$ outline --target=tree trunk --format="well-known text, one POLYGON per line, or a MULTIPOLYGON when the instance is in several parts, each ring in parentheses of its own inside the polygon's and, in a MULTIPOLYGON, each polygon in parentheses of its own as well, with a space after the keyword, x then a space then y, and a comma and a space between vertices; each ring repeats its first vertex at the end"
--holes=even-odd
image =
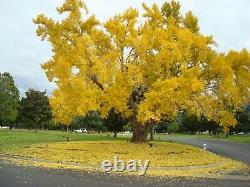
POLYGON ((66 125, 66 131, 68 134, 68 125, 66 125))
POLYGON ((150 129, 148 124, 142 125, 144 124, 134 123, 133 126, 133 133, 132 137, 131 142, 139 143, 140 142, 145 142, 147 141, 147 137, 149 133, 149 131, 150 129))
POLYGON ((113 136, 114 137, 116 138, 117 136, 117 132, 116 131, 112 132, 114 133, 113 136))
POLYGON ((228 138, 229 134, 229 132, 226 132, 226 138, 228 138))

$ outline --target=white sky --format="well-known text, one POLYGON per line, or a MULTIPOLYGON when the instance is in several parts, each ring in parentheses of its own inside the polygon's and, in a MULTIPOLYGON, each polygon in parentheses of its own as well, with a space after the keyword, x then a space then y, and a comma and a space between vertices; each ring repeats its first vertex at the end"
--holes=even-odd
MULTIPOLYGON (((48 82, 43 71, 40 67, 41 64, 49 59, 51 54, 49 45, 45 42, 41 42, 35 33, 36 27, 31 20, 39 13, 43 13, 50 17, 57 17, 56 7, 64 2, 61 0, 0 0, 0 72, 10 72, 14 78, 16 83, 23 95, 24 91, 30 88, 41 90, 47 89, 49 94, 53 88, 53 84, 48 82)), ((207 1, 203 0, 180 0, 182 7, 182 13, 190 10, 199 18, 199 22, 202 34, 213 35, 213 36, 218 45, 217 50, 226 52, 231 49, 238 50, 245 48, 250 49, 250 0, 211 0, 207 1)), ((166 0, 149 0, 145 1, 139 0, 86 0, 89 11, 95 13, 98 19, 104 21, 115 14, 120 12, 131 6, 136 7, 141 10, 141 3, 145 2, 150 5, 153 3, 160 5, 166 0)))

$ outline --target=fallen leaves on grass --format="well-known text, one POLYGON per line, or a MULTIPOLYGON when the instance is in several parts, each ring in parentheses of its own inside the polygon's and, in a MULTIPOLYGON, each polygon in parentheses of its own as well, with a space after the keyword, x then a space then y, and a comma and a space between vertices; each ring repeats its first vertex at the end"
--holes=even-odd
POLYGON ((31 158, 29 161, 19 160, 18 163, 26 165, 27 164, 32 163, 33 166, 44 167, 91 170, 99 168, 103 160, 108 160, 113 161, 113 157, 117 156, 121 159, 126 162, 130 160, 150 160, 149 169, 147 172, 148 175, 159 176, 198 176, 211 175, 221 173, 226 173, 227 171, 239 169, 245 167, 242 163, 223 158, 208 151, 190 146, 181 144, 165 142, 154 142, 154 146, 151 147, 147 144, 136 144, 123 141, 104 141, 92 142, 85 141, 83 142, 53 143, 49 144, 40 144, 10 149, 5 153, 26 157, 33 158, 33 164, 31 158), (42 160, 46 160, 46 162, 42 162, 42 160), (35 160, 41 160, 38 162, 35 160))

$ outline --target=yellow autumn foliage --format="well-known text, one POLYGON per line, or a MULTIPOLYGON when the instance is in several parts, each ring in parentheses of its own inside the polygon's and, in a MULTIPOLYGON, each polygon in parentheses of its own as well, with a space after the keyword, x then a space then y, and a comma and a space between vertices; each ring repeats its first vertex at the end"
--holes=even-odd
POLYGON ((211 36, 205 36, 200 33, 197 18, 190 12, 184 15, 180 15, 180 5, 177 1, 166 2, 161 9, 156 3, 151 7, 143 3, 144 12, 141 18, 138 9, 130 8, 124 12, 117 15, 102 23, 93 15, 89 15, 84 2, 80 0, 65 0, 64 4, 56 10, 61 14, 67 14, 61 21, 56 21, 43 15, 38 15, 34 21, 37 26, 37 35, 51 44, 53 55, 50 60, 42 65, 49 80, 55 82, 57 86, 52 95, 50 102, 52 107, 55 121, 69 124, 74 116, 81 116, 90 111, 99 111, 104 118, 112 108, 129 118, 137 119, 138 125, 148 122, 164 119, 172 120, 181 111, 187 111, 192 114, 202 115, 223 125, 225 131, 236 124, 234 113, 240 110, 245 103, 249 102, 250 70, 250 55, 246 49, 239 52, 233 51, 226 54, 221 54, 213 50, 214 42, 211 36))

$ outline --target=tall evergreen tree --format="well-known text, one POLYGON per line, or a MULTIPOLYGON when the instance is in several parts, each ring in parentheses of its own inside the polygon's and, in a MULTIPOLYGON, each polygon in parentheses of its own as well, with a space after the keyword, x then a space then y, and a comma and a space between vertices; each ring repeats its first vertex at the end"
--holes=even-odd
POLYGON ((44 128, 44 125, 50 121, 52 117, 51 110, 49 103, 49 99, 46 95, 46 94, 45 90, 44 92, 36 91, 32 89, 30 89, 30 90, 26 92, 26 97, 21 98, 20 107, 20 119, 22 119, 24 123, 28 124, 29 127, 38 129, 39 128, 44 128))
POLYGON ((6 73, 1 74, 0 72, 0 121, 1 123, 8 122, 13 122, 16 118, 17 114, 17 110, 19 102, 19 91, 14 82, 13 78, 10 74, 5 72, 6 73))

